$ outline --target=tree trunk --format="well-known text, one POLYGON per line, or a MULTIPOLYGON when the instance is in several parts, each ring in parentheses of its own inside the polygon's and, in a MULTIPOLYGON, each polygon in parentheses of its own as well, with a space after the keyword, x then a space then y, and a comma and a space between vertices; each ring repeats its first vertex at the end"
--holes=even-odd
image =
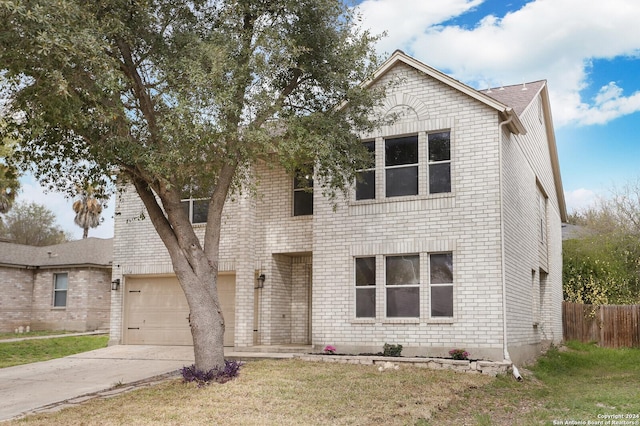
POLYGON ((83 230, 83 239, 86 239, 88 236, 88 229, 89 229, 88 227, 84 227, 83 230))
POLYGON ((206 371, 224 367, 224 341, 225 323, 217 292, 217 273, 208 268, 204 268, 209 270, 202 271, 197 275, 192 272, 177 272, 178 278, 186 296, 190 311, 189 319, 194 346, 195 367, 199 370, 206 371))

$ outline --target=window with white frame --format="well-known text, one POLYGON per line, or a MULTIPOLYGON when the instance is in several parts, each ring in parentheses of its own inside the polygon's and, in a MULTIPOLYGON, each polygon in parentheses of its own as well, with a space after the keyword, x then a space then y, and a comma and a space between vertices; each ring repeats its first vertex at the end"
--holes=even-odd
POLYGON ((446 193, 451 192, 451 166, 450 143, 450 131, 442 132, 428 134, 428 164, 429 194, 440 193, 446 193))
POLYGON ((430 275, 430 292, 431 318, 446 317, 453 317, 453 253, 438 253, 429 255, 430 275))
POLYGON ((181 205, 187 214, 192 224, 199 224, 206 223, 208 214, 209 199, 187 199, 181 201, 181 205))
POLYGON ((68 273, 57 273, 53 275, 53 307, 66 307, 68 286, 68 273))
POLYGON ((376 181, 375 172, 375 141, 367 141, 362 143, 371 155, 371 161, 368 168, 358 171, 356 183, 356 200, 375 199, 375 185, 376 181))
POLYGON ((301 172, 297 172, 293 181, 293 216, 313 215, 313 177, 309 174, 302 174, 301 172))
POLYGON ((389 256, 385 257, 386 295, 386 316, 391 318, 396 317, 408 318, 420 316, 420 259, 419 255, 404 255, 402 256, 389 256))
POLYGON ((418 135, 409 136, 385 139, 385 173, 386 197, 392 197, 412 195, 418 195, 418 135))
POLYGON ((376 315, 376 258, 374 257, 355 258, 355 296, 356 318, 374 318, 376 315))

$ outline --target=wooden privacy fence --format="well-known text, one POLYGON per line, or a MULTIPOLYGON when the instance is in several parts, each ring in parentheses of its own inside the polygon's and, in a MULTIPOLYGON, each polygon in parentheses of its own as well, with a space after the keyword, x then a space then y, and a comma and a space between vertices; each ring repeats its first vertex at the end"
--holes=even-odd
POLYGON ((629 347, 640 347, 640 305, 587 305, 568 302, 563 302, 563 331, 565 340, 578 340, 582 342, 597 342, 600 346, 612 348, 629 347))

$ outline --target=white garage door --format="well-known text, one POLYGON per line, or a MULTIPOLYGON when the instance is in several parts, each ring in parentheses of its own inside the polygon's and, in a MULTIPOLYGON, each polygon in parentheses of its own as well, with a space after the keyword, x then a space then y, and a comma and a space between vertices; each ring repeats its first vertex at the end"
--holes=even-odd
MULTIPOLYGON (((125 311, 124 344, 171 345, 192 345, 192 338, 188 320, 189 309, 183 292, 176 277, 138 277, 125 279, 125 311)), ((220 300, 226 324, 224 346, 233 346, 234 342, 235 320, 235 275, 220 275, 218 286, 220 300)))

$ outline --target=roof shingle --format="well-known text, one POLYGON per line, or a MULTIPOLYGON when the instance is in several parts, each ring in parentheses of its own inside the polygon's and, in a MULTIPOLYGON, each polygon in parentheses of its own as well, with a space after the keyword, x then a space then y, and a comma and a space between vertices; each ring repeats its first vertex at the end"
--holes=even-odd
POLYGON ((89 265, 106 267, 111 265, 113 257, 113 239, 86 238, 84 239, 55 245, 39 247, 23 245, 0 241, 0 264, 27 267, 47 267, 77 265, 89 265))
POLYGON ((499 87, 481 91, 484 94, 512 108, 520 118, 521 115, 546 83, 545 79, 538 81, 515 85, 499 87))

